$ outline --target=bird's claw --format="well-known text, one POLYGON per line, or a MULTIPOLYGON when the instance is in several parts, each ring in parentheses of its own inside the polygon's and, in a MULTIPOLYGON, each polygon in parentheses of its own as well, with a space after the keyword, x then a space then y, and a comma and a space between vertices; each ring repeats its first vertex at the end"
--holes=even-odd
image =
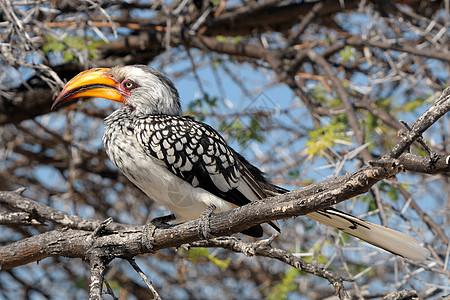
POLYGON ((170 215, 163 216, 161 217, 157 217, 153 219, 150 221, 153 225, 157 226, 161 226, 168 225, 168 222, 172 221, 176 219, 176 217, 174 214, 170 214, 170 215))
POLYGON ((161 227, 165 227, 169 225, 170 224, 166 223, 172 221, 176 219, 176 216, 173 214, 164 216, 160 217, 157 217, 146 223, 143 230, 142 239, 142 243, 147 251, 151 252, 152 253, 156 253, 153 249, 155 245, 154 239, 153 236, 157 228, 161 227))
POLYGON ((142 244, 147 251, 151 253, 156 253, 153 249, 155 245, 154 239, 153 236, 157 227, 152 221, 145 223, 142 235, 142 244))
POLYGON ((206 208, 202 213, 199 218, 198 231, 199 238, 203 240, 208 240, 213 237, 210 233, 210 219, 211 215, 215 212, 216 207, 215 205, 211 205, 206 208))

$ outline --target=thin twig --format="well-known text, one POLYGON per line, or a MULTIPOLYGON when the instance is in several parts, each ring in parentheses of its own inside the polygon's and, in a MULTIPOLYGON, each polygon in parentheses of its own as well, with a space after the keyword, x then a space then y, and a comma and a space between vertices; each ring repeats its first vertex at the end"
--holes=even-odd
POLYGON ((109 284, 109 282, 105 279, 104 278, 104 283, 106 287, 107 291, 107 295, 108 293, 114 300, 118 300, 120 299, 116 297, 113 290, 109 284))
POLYGON ((146 284, 148 288, 149 288, 153 295, 155 300, 161 300, 161 298, 154 287, 152 283, 132 258, 131 259, 127 259, 130 264, 134 269, 141 277, 146 284))
POLYGON ((300 258, 293 255, 293 254, 281 249, 271 247, 271 243, 276 236, 275 235, 268 239, 252 243, 245 242, 235 237, 222 237, 208 240, 204 240, 190 243, 190 246, 195 247, 218 247, 230 250, 236 252, 242 253, 248 256, 263 256, 277 259, 298 269, 321 277, 328 280, 335 289, 337 295, 339 295, 340 299, 349 299, 342 284, 343 281, 352 281, 348 278, 343 278, 330 271, 306 262, 300 258))

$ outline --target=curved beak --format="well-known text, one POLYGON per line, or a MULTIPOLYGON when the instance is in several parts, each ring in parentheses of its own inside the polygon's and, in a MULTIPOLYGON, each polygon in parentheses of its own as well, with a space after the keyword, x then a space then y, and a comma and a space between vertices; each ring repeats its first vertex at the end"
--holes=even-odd
POLYGON ((80 73, 68 82, 62 91, 53 103, 51 108, 52 110, 59 105, 76 98, 89 97, 98 97, 120 102, 125 102, 125 100, 118 89, 116 87, 118 84, 114 78, 114 77, 109 74, 110 68, 95 68, 93 69, 87 70, 80 73))

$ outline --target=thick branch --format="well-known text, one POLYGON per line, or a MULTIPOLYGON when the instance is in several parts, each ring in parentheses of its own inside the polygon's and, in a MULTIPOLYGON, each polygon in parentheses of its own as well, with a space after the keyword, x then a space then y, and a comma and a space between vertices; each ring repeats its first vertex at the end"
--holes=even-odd
MULTIPOLYGON (((216 17, 208 24, 208 28, 205 33, 209 35, 228 35, 232 36, 241 35, 247 35, 256 31, 267 32, 268 29, 278 31, 284 31, 290 28, 297 19, 305 16, 311 11, 317 2, 303 2, 285 5, 277 5, 280 1, 267 1, 267 3, 259 3, 244 7, 240 7, 216 17)), ((324 2, 323 8, 319 11, 318 16, 323 18, 344 10, 356 8, 360 2, 356 1, 346 1, 344 6, 339 2, 328 0, 324 2)))
MULTIPOLYGON (((397 167, 370 167, 317 185, 285 194, 255 202, 233 210, 212 215, 210 219, 211 234, 215 236, 222 236, 234 234, 254 225, 276 219, 283 219, 303 215, 321 208, 327 207, 367 191, 371 186, 380 180, 393 176, 399 171, 397 167), (308 197, 304 194, 313 194, 308 197)), ((7 269, 52 256, 78 257, 89 260, 88 254, 96 248, 100 249, 111 259, 118 257, 131 257, 148 252, 142 243, 143 226, 115 225, 121 230, 112 232, 108 224, 103 235, 90 240, 91 232, 82 230, 55 230, 25 239, 6 246, 0 247, 0 263, 1 269, 7 269)), ((199 240, 198 232, 199 220, 193 220, 167 228, 157 228, 154 233, 154 250, 178 246, 199 240)), ((101 224, 101 222, 93 220, 80 219, 81 224, 101 224)), ((10 192, 1 192, 0 199, 13 197, 10 192)), ((47 214, 48 217, 53 218, 54 214, 47 214)), ((25 205, 26 210, 31 206, 25 205)))
POLYGON ((11 123, 15 124, 27 119, 31 119, 37 116, 49 113, 52 100, 53 100, 54 96, 51 92, 50 88, 35 88, 33 89, 14 92, 12 99, 0 96, 0 125, 11 123))

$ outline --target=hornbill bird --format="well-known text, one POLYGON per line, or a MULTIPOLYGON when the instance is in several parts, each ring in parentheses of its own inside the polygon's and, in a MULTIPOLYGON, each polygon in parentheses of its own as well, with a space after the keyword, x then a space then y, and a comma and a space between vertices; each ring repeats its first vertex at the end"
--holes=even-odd
MULTIPOLYGON (((266 197, 288 191, 268 182, 263 173, 230 147, 218 132, 211 127, 192 118, 181 116, 181 107, 178 92, 173 83, 162 73, 145 65, 134 65, 91 69, 81 73, 68 82, 53 104, 52 109, 61 104, 70 100, 83 97, 98 97, 120 102, 124 105, 105 118, 104 146, 110 159, 126 177, 151 198, 171 210, 178 222, 198 218, 206 209, 217 212, 229 210, 266 197)), ((310 218, 359 238, 395 254, 415 260, 421 260, 429 257, 429 251, 421 246, 416 239, 406 234, 368 222, 332 208, 327 208, 305 215, 310 218)), ((260 224, 242 232, 258 238, 264 234, 260 224)), ((268 224, 280 231, 275 221, 268 224)))

